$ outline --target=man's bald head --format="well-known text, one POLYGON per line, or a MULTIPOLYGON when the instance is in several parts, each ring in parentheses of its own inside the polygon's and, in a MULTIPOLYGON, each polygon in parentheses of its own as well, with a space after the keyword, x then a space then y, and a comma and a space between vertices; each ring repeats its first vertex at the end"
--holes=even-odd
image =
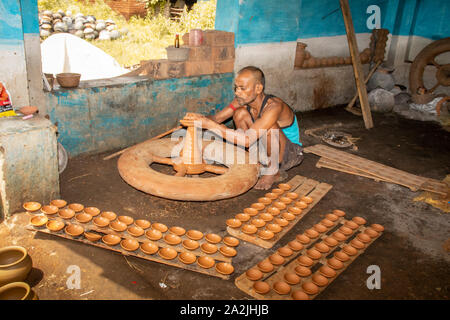
POLYGON ((248 74, 247 73, 251 75, 255 81, 256 84, 261 84, 263 88, 263 92, 264 91, 265 85, 265 78, 264 74, 262 70, 254 66, 247 66, 238 71, 238 75, 244 74, 248 74))

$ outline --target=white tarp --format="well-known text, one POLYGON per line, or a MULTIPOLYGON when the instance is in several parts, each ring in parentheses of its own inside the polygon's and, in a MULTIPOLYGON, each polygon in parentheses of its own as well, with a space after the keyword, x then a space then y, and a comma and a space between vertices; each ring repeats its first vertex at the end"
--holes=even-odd
POLYGON ((68 33, 58 33, 51 36, 41 43, 42 68, 44 73, 58 74, 64 72, 81 73, 81 80, 101 79, 115 77, 123 74, 129 72, 129 70, 122 68, 116 60, 105 52, 86 41, 78 37, 68 33))

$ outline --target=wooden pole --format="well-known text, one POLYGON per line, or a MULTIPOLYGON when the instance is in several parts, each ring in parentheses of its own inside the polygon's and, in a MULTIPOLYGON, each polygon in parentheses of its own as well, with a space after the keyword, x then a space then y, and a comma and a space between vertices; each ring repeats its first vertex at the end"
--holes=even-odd
POLYGON ((357 45, 356 38, 349 5, 348 0, 339 0, 344 20, 347 36, 349 46, 357 89, 361 104, 361 108, 366 129, 369 129, 373 127, 373 122, 367 95, 366 87, 364 81, 364 75, 362 71, 362 65, 359 57, 359 53, 357 45))

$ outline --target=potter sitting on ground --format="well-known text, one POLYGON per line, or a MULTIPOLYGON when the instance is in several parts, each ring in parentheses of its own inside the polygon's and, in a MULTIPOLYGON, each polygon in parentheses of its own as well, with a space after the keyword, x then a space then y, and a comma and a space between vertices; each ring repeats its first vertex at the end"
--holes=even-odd
POLYGON ((278 165, 275 171, 261 176, 254 189, 266 190, 270 188, 274 182, 278 182, 287 178, 285 171, 300 164, 303 160, 302 145, 299 140, 299 131, 297 119, 292 109, 282 99, 264 93, 265 81, 264 74, 259 68, 248 66, 239 71, 235 80, 235 97, 229 106, 220 111, 216 115, 206 117, 196 113, 188 113, 184 119, 196 121, 204 129, 212 130, 228 141, 247 148, 261 138, 267 151, 267 156, 272 159, 272 153, 278 156, 278 165), (232 116, 236 127, 243 130, 232 130, 221 124, 232 116), (277 137, 274 144, 272 136, 277 137))

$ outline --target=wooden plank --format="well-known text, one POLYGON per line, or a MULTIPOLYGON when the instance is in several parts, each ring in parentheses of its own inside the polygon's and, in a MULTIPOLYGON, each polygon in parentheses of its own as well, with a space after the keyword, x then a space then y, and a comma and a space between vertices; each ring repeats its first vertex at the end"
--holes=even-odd
POLYGON ((366 129, 369 129, 373 127, 373 122, 371 114, 370 107, 368 100, 366 88, 364 81, 364 74, 362 69, 362 65, 360 60, 358 47, 354 30, 350 8, 347 0, 340 0, 340 3, 345 25, 347 36, 352 62, 356 84, 360 100, 363 117, 366 129))
MULTIPOLYGON (((369 73, 365 79, 364 84, 368 84, 367 83, 370 79, 376 70, 382 62, 383 61, 378 61, 375 66, 371 69, 369 73)), ((355 103, 358 97, 358 93, 356 94, 355 94, 351 101, 350 101, 345 109, 348 111, 350 111, 355 103)))

